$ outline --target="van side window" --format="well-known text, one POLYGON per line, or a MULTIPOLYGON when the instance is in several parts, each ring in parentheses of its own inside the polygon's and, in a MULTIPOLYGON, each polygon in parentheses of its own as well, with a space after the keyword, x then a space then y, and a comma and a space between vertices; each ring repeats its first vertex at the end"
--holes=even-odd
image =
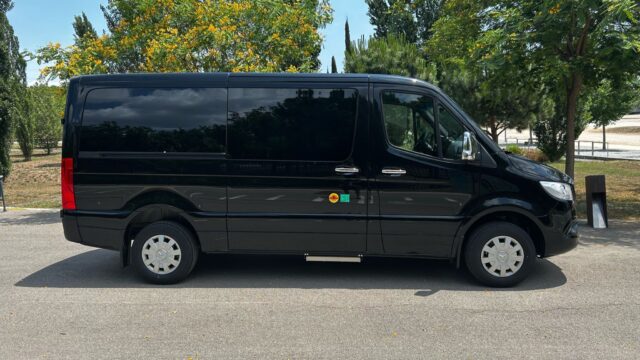
POLYGON ((264 88, 229 88, 229 152, 232 157, 238 159, 301 160, 322 161, 343 161, 351 155, 357 109, 357 91, 352 89, 264 88))
POLYGON ((461 160, 462 154, 462 145, 465 128, 463 127, 452 113, 441 105, 439 105, 439 119, 441 142, 443 150, 442 154, 444 158, 456 160, 461 160))
POLYGON ((226 123, 226 89, 220 88, 105 88, 90 91, 85 101, 79 147, 80 151, 156 152, 179 153, 225 153, 226 123))
POLYGON ((437 141, 436 137, 433 100, 429 97, 415 94, 389 91, 385 91, 382 95, 383 113, 384 121, 388 139, 391 144, 402 149, 421 153, 433 156, 438 156, 437 141))

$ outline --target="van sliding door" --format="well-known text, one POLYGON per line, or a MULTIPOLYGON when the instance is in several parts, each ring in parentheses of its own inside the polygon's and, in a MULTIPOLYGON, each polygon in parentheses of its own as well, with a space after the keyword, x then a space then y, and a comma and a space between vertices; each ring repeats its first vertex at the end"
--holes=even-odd
POLYGON ((361 104, 360 94, 366 97, 367 83, 360 88, 341 83, 329 84, 323 83, 275 82, 268 77, 247 79, 231 75, 229 82, 228 143, 229 147, 227 200, 228 212, 229 250, 268 251, 303 253, 363 253, 366 249, 367 188, 365 171, 366 161, 366 131, 360 129, 366 122, 366 102, 361 104))

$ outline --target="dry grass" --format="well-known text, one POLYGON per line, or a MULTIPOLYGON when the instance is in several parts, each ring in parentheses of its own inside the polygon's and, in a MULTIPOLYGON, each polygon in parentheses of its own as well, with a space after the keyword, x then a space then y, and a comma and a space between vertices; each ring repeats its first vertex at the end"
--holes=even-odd
MULTIPOLYGON (((575 165, 575 180, 578 216, 581 218, 586 218, 585 176, 590 175, 605 175, 606 179, 608 214, 610 218, 615 219, 640 220, 640 161, 577 161, 575 165)), ((564 163, 557 162, 550 165, 564 171, 564 163)))
POLYGON ((7 206, 26 208, 56 208, 61 206, 60 191, 60 156, 59 152, 48 156, 36 150, 34 155, 31 161, 25 162, 22 157, 16 152, 12 152, 13 169, 10 175, 6 180, 4 188, 6 197, 7 206))
POLYGON ((617 127, 605 129, 607 133, 618 134, 640 134, 640 127, 638 126, 624 126, 620 127, 617 127))

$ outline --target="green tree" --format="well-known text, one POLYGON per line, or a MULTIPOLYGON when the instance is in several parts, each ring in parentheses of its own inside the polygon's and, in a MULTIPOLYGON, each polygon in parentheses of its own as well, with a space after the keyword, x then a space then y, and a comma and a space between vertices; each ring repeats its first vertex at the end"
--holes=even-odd
POLYGON ((88 40, 64 49, 58 44, 52 44, 37 51, 37 59, 40 64, 50 64, 42 70, 43 78, 58 78, 64 80, 79 74, 137 72, 273 71, 314 71, 318 69, 322 38, 318 30, 332 20, 332 11, 327 0, 239 0, 235 1, 169 0, 160 1, 112 0, 103 9, 109 32, 94 39, 88 40))
MULTIPOLYGON (((538 140, 538 147, 546 156, 551 161, 558 161, 566 152, 567 140, 567 129, 566 106, 562 97, 562 90, 554 87, 546 87, 541 93, 542 103, 536 109, 533 130, 538 140)), ((581 102, 577 108, 576 119, 576 132, 581 133, 592 120, 588 102, 581 102)))
POLYGON ((522 131, 532 120, 540 98, 535 94, 533 86, 539 86, 525 79, 535 76, 531 68, 523 67, 524 49, 511 46, 506 60, 498 63, 494 60, 506 52, 505 48, 499 46, 485 47, 484 29, 491 21, 482 18, 483 3, 469 0, 449 0, 442 8, 441 15, 432 28, 434 35, 426 44, 426 49, 430 59, 437 64, 439 85, 457 101, 481 126, 486 127, 494 141, 498 142, 499 135, 510 127, 522 131))
POLYGON ((41 85, 29 86, 30 115, 35 123, 35 129, 34 138, 36 146, 45 150, 47 154, 51 154, 53 150, 57 147, 62 135, 62 127, 60 119, 64 116, 65 96, 65 89, 61 87, 41 85))
POLYGON ((33 102, 32 95, 28 88, 21 87, 14 90, 15 97, 11 111, 15 120, 14 131, 15 138, 18 143, 25 161, 31 161, 34 149, 36 145, 35 142, 37 124, 31 110, 32 110, 31 106, 33 102))
POLYGON ((15 103, 17 98, 16 93, 23 88, 26 80, 25 69, 27 64, 19 51, 19 43, 10 24, 6 15, 13 7, 13 2, 10 0, 0 0, 0 174, 6 176, 9 174, 11 166, 10 157, 11 143, 11 134, 16 113, 15 108, 15 103))
POLYGON ((351 41, 349 24, 347 19, 345 22, 345 50, 346 52, 350 52, 351 50, 351 41))
POLYGON ((435 67, 426 61, 423 53, 416 44, 410 43, 400 37, 394 35, 390 35, 385 38, 370 38, 368 41, 363 38, 359 39, 355 44, 352 44, 351 52, 345 52, 345 72, 350 73, 362 73, 393 74, 417 78, 429 81, 433 81, 435 77, 435 67))
MULTIPOLYGON (((524 61, 550 81, 552 87, 557 89, 555 102, 557 107, 563 109, 563 118, 566 122, 566 154, 565 173, 574 177, 574 140, 581 132, 578 115, 580 102, 585 102, 589 93, 599 86, 602 81, 608 79, 614 84, 622 84, 625 79, 635 79, 640 71, 640 27, 638 21, 640 17, 640 7, 636 1, 626 0, 541 1, 537 0, 516 1, 494 0, 483 3, 483 8, 478 14, 483 25, 482 41, 484 46, 502 50, 493 52, 494 56, 490 60, 496 65, 516 62, 504 54, 510 54, 512 49, 525 49, 524 61)), ((522 64, 522 59, 515 60, 522 64)))
POLYGON ((333 56, 332 55, 331 62, 331 73, 338 73, 335 57, 333 56))
POLYGON ((599 127, 602 127, 603 133, 603 150, 606 149, 606 126, 608 126, 633 110, 640 99, 640 79, 626 79, 617 85, 608 79, 603 79, 588 95, 589 112, 591 113, 592 123, 599 127))
POLYGON ((90 40, 98 37, 95 29, 84 12, 79 16, 75 16, 73 24, 75 44, 80 45, 82 41, 86 38, 90 40))
POLYGON ((431 35, 431 27, 438 18, 440 9, 444 1, 442 0, 365 0, 369 8, 368 13, 371 24, 375 26, 375 37, 379 38, 383 38, 389 35, 402 36, 408 43, 421 43, 429 39, 431 35))

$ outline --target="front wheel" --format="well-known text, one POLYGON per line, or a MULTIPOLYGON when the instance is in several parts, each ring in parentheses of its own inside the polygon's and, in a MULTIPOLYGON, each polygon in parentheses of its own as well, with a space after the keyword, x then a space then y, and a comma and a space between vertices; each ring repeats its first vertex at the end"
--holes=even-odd
POLYGON ((492 222, 482 226, 474 231, 469 238, 465 248, 465 263, 471 274, 480 282, 491 287, 508 287, 513 286, 525 279, 533 267, 536 256, 536 251, 530 236, 521 228, 514 224, 506 222, 492 222))
POLYGON ((144 227, 135 237, 132 249, 133 264, 140 275, 149 282, 157 284, 172 284, 184 280, 192 271, 197 261, 199 250, 193 235, 185 228, 177 223, 166 221, 159 221, 144 227))

